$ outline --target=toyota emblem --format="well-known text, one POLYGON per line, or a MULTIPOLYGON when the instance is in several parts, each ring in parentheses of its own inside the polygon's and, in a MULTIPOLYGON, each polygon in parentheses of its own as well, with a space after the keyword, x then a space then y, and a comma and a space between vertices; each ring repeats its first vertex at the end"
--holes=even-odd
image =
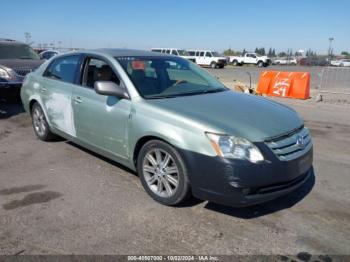
POLYGON ((303 149, 305 146, 304 142, 304 138, 300 135, 297 135, 296 140, 296 144, 299 148, 303 149))

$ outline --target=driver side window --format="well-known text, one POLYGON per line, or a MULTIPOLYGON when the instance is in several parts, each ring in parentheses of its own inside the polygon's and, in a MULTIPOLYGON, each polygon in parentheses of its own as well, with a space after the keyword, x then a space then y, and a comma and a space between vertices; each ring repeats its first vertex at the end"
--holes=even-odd
POLYGON ((94 85, 96 81, 111 81, 117 84, 117 85, 121 84, 119 79, 116 75, 113 70, 107 63, 102 60, 95 58, 90 58, 86 61, 84 73, 82 81, 82 85, 90 88, 94 88, 94 85))

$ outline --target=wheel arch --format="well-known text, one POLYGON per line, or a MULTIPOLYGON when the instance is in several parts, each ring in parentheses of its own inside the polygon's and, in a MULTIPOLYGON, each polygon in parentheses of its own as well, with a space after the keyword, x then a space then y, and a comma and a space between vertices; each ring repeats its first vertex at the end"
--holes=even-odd
POLYGON ((159 140, 168 144, 174 147, 174 145, 165 139, 159 136, 155 135, 146 135, 138 139, 134 147, 133 152, 133 156, 132 160, 135 167, 137 166, 137 159, 141 149, 146 143, 152 140, 159 140))
POLYGON ((34 96, 29 99, 28 108, 29 111, 28 112, 30 115, 34 104, 37 103, 39 104, 43 111, 45 115, 47 123, 48 123, 50 127, 51 126, 50 119, 49 119, 47 114, 46 109, 43 105, 43 103, 41 99, 39 98, 41 97, 38 97, 34 96))

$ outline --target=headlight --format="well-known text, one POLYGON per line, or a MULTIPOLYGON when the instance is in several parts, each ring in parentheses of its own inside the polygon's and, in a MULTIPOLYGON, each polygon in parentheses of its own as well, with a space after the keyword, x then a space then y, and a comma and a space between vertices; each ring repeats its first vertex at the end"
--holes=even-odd
POLYGON ((210 141, 214 149, 219 156, 226 158, 248 160, 255 163, 264 160, 263 156, 259 149, 252 143, 246 139, 238 137, 225 135, 221 135, 210 133, 206 133, 206 134, 210 141))
POLYGON ((4 68, 0 67, 0 78, 6 79, 10 79, 11 77, 11 75, 9 71, 4 68))

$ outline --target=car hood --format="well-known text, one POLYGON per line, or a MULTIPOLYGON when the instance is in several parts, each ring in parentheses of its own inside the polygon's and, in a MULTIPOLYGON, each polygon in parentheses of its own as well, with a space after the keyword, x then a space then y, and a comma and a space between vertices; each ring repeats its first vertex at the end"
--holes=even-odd
POLYGON ((165 110, 172 115, 180 116, 185 121, 195 121, 206 129, 202 131, 207 131, 234 135, 246 138, 254 142, 262 141, 268 138, 277 136, 303 126, 303 121, 293 109, 273 101, 261 97, 229 91, 216 93, 152 100, 148 100, 151 105, 161 110, 165 110))
POLYGON ((17 68, 24 67, 28 68, 35 69, 41 65, 44 61, 44 60, 25 59, 0 59, 0 66, 2 65, 7 67, 10 68, 17 68))

